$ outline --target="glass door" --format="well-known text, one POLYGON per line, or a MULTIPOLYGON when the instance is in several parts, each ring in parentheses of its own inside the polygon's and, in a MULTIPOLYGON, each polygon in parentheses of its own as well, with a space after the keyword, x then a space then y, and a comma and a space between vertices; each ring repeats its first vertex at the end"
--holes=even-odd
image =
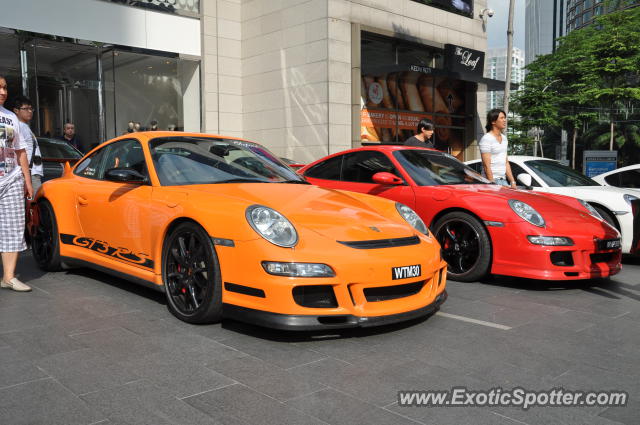
POLYGON ((100 116, 101 112, 99 91, 101 87, 99 82, 98 49, 88 46, 39 39, 35 39, 28 44, 33 46, 33 52, 35 68, 38 111, 38 127, 40 135, 61 138, 65 123, 70 122, 75 125, 75 133, 84 151, 100 140, 100 116))

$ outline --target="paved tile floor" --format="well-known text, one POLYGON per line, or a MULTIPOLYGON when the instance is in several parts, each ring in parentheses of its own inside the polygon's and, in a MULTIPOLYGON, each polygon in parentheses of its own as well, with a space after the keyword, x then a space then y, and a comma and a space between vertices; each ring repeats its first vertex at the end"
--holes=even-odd
POLYGON ((439 313, 425 320, 370 330, 352 330, 319 334, 277 332, 228 320, 219 325, 195 326, 182 323, 168 313, 162 294, 89 270, 45 274, 37 269, 29 254, 20 259, 19 273, 35 290, 26 294, 0 290, 0 424, 86 425, 91 424, 350 424, 639 424, 640 418, 640 261, 628 259, 621 274, 607 281, 552 283, 505 278, 474 284, 448 283, 449 298, 439 313), (397 404, 398 390, 446 390, 460 385, 475 390, 522 387, 528 389, 623 390, 631 394, 627 407, 606 408, 584 407, 535 407, 528 410, 500 407, 402 407, 397 404))

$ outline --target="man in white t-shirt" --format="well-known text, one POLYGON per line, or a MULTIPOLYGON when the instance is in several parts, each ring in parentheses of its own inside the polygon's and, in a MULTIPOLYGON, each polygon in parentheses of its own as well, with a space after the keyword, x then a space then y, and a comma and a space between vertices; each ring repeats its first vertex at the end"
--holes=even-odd
POLYGON ((26 249, 26 243, 24 238, 25 224, 25 195, 29 198, 33 197, 33 192, 25 147, 20 137, 18 117, 13 113, 3 107, 8 95, 6 79, 0 75, 0 249, 3 267, 3 276, 0 282, 0 287, 21 291, 31 291, 30 287, 21 282, 15 275, 15 270, 18 257, 18 252, 26 249))
POLYGON ((13 110, 19 120, 20 136, 26 147, 27 159, 31 173, 31 180, 33 188, 33 192, 36 193, 41 185, 44 176, 41 152, 36 137, 30 129, 29 124, 33 117, 33 104, 27 97, 19 96, 15 101, 13 110))
POLYGON ((507 157, 508 143, 506 135, 502 133, 506 128, 507 123, 506 118, 506 114, 501 109, 493 109, 487 113, 487 123, 486 127, 487 132, 480 140, 479 145, 483 166, 482 175, 498 184, 515 188, 516 184, 507 157))

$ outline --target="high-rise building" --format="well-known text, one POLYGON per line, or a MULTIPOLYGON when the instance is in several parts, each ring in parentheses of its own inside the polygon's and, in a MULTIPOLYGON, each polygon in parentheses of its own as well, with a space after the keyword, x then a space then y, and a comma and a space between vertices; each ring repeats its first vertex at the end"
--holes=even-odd
POLYGON ((568 0, 567 4, 566 19, 566 32, 568 33, 575 29, 579 29, 591 24, 596 16, 602 15, 605 11, 604 0, 568 0))
POLYGON ((526 0, 525 19, 525 62, 527 65, 535 60, 536 56, 552 53, 554 46, 554 40, 560 36, 564 35, 563 29, 564 13, 566 0, 526 0))
POLYGON ((607 13, 612 10, 617 10, 640 6, 640 0, 526 0, 525 25, 526 64, 531 63, 537 56, 552 53, 554 49, 556 40, 576 29, 580 29, 592 23, 596 17, 607 13))
MULTIPOLYGON (((497 80, 506 81, 507 48, 496 48, 494 49, 489 49, 486 54, 485 67, 484 75, 488 78, 497 80)), ((525 56, 522 50, 514 47, 512 50, 512 64, 511 83, 519 84, 524 81, 524 76, 525 56)), ((487 91, 487 109, 500 108, 503 106, 504 98, 504 90, 500 91, 487 91)))
POLYGON ((595 0, 567 0, 566 13, 566 33, 591 25, 596 17, 607 13, 613 10, 619 10, 633 7, 640 6, 640 0, 619 0, 615 1, 595 0))

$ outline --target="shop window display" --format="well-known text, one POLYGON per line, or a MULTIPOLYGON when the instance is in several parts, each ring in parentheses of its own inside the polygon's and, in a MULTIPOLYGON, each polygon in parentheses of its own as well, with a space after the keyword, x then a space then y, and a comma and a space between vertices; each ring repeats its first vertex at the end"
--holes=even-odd
POLYGON ((468 86, 467 82, 445 76, 446 72, 442 68, 442 53, 431 47, 413 44, 364 33, 362 39, 361 116, 361 142, 402 143, 415 134, 418 122, 425 118, 434 122, 436 126, 434 140, 436 148, 449 152, 462 158, 464 148, 468 86), (384 72, 385 68, 391 71, 384 72))

